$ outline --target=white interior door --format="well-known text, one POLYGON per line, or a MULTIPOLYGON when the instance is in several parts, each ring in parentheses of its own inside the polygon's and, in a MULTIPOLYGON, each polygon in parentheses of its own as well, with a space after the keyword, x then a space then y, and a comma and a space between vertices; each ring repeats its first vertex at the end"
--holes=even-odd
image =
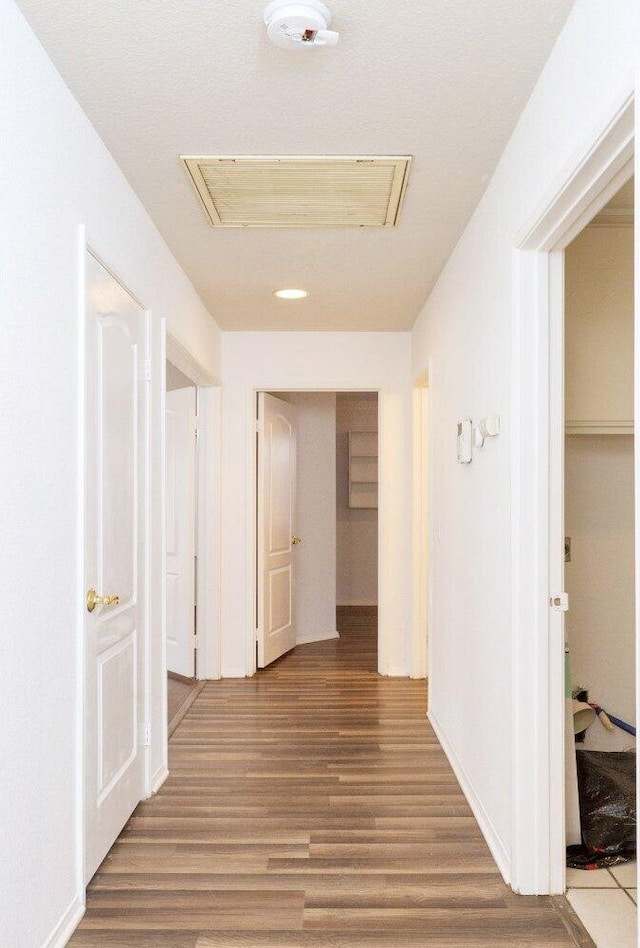
POLYGON ((144 793, 144 738, 140 724, 144 707, 142 656, 144 652, 143 629, 144 533, 145 401, 146 312, 93 256, 86 254, 86 306, 85 533, 85 880, 92 876, 144 793))
POLYGON ((195 519, 196 497, 196 391, 194 386, 167 392, 166 399, 166 604, 167 630, 167 667, 169 671, 188 677, 195 677, 195 519))
POLYGON ((258 634, 258 667, 264 667, 295 646, 293 595, 294 548, 298 540, 294 532, 296 460, 295 410, 293 406, 266 393, 259 393, 258 400, 258 634))

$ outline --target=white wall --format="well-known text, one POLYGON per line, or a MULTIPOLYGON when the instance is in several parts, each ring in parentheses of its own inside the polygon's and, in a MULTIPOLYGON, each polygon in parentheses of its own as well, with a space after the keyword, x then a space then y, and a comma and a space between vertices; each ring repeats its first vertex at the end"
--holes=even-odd
POLYGON ((342 389, 380 390, 383 448, 380 460, 380 484, 381 552, 379 599, 379 625, 381 630, 379 665, 387 674, 410 674, 411 610, 411 572, 407 562, 407 537, 411 538, 411 427, 410 334, 406 333, 223 333, 223 370, 222 575, 222 670, 225 677, 243 676, 252 665, 253 593, 254 576, 252 553, 253 536, 252 511, 254 488, 251 420, 254 416, 255 390, 313 390, 338 391, 342 389))
POLYGON ((565 250, 565 357, 567 368, 565 379, 565 412, 567 423, 591 421, 629 421, 633 419, 634 375, 633 321, 634 281, 634 226, 618 227, 590 225, 565 250))
MULTIPOLYGON (((513 798, 512 789, 512 704, 511 467, 510 437, 511 397, 511 328, 514 269, 513 237, 531 218, 574 155, 583 152, 593 135, 593 129, 632 90, 640 61, 640 8, 634 0, 620 0, 614 5, 592 0, 577 1, 484 196, 459 241, 413 329, 413 378, 420 376, 431 357, 433 533, 432 611, 430 669, 430 712, 450 756, 461 773, 484 832, 507 878, 511 878, 513 798), (479 419, 490 412, 502 415, 503 431, 468 467, 456 464, 456 420, 469 415, 479 419)), ((537 827, 530 825, 532 847, 537 827)))
POLYGON ((167 360, 166 363, 166 390, 167 392, 193 386, 193 381, 188 378, 183 372, 167 360))
POLYGON ((335 515, 336 500, 335 393, 288 393, 287 400, 296 407, 297 456, 295 533, 303 540, 295 549, 294 598, 296 641, 300 643, 336 637, 336 530, 335 515))
MULTIPOLYGON (((0 677, 3 712, 3 740, 0 758, 0 793, 4 815, 0 875, 0 944, 9 948, 37 948, 75 919, 81 890, 76 851, 80 828, 77 777, 82 758, 79 707, 79 646, 82 626, 81 513, 81 406, 80 226, 86 226, 88 242, 159 321, 164 317, 176 338, 218 375, 220 333, 125 180, 11 0, 0 4, 0 84, 7 93, 0 100, 0 174, 3 184, 0 249, 2 264, 2 334, 0 338, 1 552, 2 595, 0 613, 3 654, 0 677)), ((161 726, 154 730, 154 770, 162 766, 161 726)))
POLYGON ((348 431, 353 430, 378 432, 378 410, 377 397, 362 393, 342 393, 337 396, 336 419, 336 503, 337 525, 337 604, 342 605, 375 605, 377 601, 378 561, 378 509, 349 508, 349 444, 348 431))

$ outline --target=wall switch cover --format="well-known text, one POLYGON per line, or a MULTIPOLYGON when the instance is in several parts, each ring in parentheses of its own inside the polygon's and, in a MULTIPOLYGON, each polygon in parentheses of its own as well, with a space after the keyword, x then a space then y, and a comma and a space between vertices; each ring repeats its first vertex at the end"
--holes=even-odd
POLYGON ((471 418, 461 420, 457 424, 457 458, 459 463, 466 464, 470 463, 472 459, 473 426, 471 418))

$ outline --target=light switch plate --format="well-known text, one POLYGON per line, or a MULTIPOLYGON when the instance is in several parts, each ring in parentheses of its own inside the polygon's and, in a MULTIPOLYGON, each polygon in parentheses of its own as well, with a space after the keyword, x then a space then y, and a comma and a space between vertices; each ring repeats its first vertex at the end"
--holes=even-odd
POLYGON ((470 463, 472 459, 473 424, 471 418, 467 418, 457 422, 457 458, 459 463, 466 464, 470 463))

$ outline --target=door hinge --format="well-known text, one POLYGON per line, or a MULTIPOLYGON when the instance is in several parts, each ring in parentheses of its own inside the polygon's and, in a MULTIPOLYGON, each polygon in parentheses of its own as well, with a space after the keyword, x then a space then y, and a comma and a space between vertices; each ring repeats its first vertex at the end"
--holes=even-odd
POLYGON ((563 592, 550 598, 550 605, 555 611, 562 612, 568 611, 569 607, 569 598, 567 593, 563 592))
POLYGON ((151 723, 146 721, 144 728, 144 746, 148 748, 151 744, 151 723))
POLYGON ((199 429, 197 425, 196 425, 194 429, 194 434, 196 441, 199 439, 199 429))
POLYGON ((143 380, 146 382, 151 382, 152 378, 152 362, 151 358, 146 358, 143 363, 143 380))
POLYGON ((193 635, 193 646, 195 650, 199 649, 199 638, 197 633, 193 635))

